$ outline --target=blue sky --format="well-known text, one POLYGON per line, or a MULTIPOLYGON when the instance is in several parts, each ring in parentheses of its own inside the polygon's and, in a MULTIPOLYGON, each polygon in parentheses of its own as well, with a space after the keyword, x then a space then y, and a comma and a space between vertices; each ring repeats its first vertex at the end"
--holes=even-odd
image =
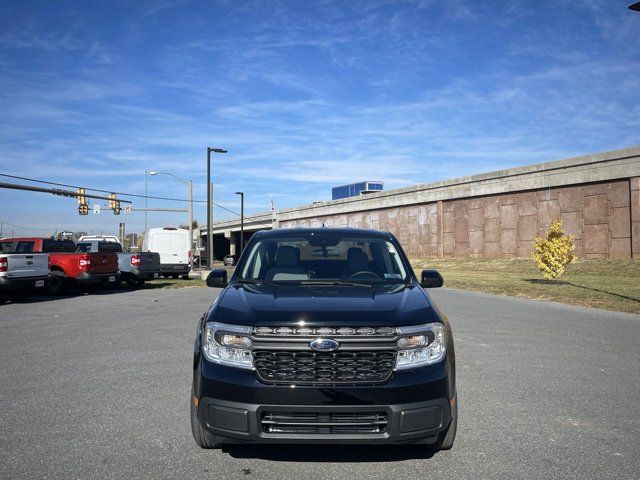
MULTIPOLYGON (((384 180, 386 189, 640 144, 640 14, 626 9, 631 0, 539 1, 220 1, 5 1, 0 2, 0 172, 132 193, 144 193, 144 169, 167 171, 194 181, 195 198, 206 199, 205 146, 226 147, 230 154, 214 156, 215 201, 238 211, 237 190, 245 190, 247 214, 268 210, 271 194, 278 209, 330 198, 331 186, 367 179, 384 180)), ((116 231, 117 221, 126 221, 128 231, 142 231, 143 214, 77 216, 75 201, 50 195, 0 190, 0 221, 26 227, 116 231)), ((159 176, 149 179, 149 194, 186 198, 185 188, 172 178, 159 176)), ((186 215, 151 213, 150 226, 172 225, 184 220, 186 215)), ((150 207, 179 208, 174 202, 150 201, 150 207)), ((204 207, 196 206, 196 219, 204 221, 204 207)), ((216 219, 229 217, 226 211, 215 209, 216 219)), ((16 235, 37 232, 14 227, 16 235)))

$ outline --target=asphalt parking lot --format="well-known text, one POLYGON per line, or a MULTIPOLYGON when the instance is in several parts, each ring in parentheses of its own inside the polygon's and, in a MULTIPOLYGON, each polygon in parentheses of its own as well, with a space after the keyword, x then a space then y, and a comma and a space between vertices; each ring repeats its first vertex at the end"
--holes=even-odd
POLYGON ((200 450, 192 439, 189 424, 189 401, 193 337, 197 321, 218 291, 200 287, 171 290, 145 290, 85 295, 58 299, 36 298, 26 303, 0 304, 0 478, 254 478, 267 479, 312 478, 596 478, 640 478, 640 316, 446 289, 432 291, 435 299, 452 320, 456 344, 460 417, 457 441, 452 450, 433 454, 422 447, 406 446, 375 448, 364 446, 244 446, 211 451, 200 450))

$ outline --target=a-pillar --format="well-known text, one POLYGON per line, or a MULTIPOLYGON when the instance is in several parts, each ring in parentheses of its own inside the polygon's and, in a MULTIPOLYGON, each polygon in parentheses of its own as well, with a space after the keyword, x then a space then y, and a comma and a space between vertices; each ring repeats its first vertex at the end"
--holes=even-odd
POLYGON ((630 179, 631 219, 631 232, 632 254, 632 258, 640 258, 640 177, 633 177, 630 179))

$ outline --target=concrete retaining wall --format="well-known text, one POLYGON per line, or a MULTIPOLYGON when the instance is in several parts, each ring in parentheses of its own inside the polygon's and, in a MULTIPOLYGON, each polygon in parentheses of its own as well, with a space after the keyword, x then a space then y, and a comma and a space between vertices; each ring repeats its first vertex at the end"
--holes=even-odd
POLYGON ((635 178, 556 188, 548 188, 522 192, 436 202, 424 204, 279 222, 281 227, 347 226, 389 230, 396 235, 410 256, 481 257, 529 257, 534 238, 543 234, 555 218, 562 219, 566 233, 576 236, 576 254, 582 258, 630 258, 632 254, 632 241, 635 254, 640 256, 640 177, 635 178))
MULTIPOLYGON (((320 202, 279 211, 277 221, 272 223, 270 211, 245 218, 245 231, 255 231, 274 227, 317 226, 348 226, 390 230, 395 234, 411 256, 529 257, 534 237, 542 235, 556 217, 563 220, 566 232, 576 236, 576 254, 582 258, 621 258, 640 257, 640 146, 623 149, 408 187, 339 200, 320 202)), ((213 234, 230 238, 239 230, 239 220, 232 219, 213 224, 213 234)))

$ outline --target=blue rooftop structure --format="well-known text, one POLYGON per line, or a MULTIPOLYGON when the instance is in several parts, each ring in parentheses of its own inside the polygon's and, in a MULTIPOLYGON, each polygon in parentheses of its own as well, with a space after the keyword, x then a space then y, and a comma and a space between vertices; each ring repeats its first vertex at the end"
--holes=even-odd
POLYGON ((379 181, 363 181, 361 182, 345 185, 332 188, 332 200, 340 199, 357 196, 372 192, 383 191, 383 182, 379 181))

